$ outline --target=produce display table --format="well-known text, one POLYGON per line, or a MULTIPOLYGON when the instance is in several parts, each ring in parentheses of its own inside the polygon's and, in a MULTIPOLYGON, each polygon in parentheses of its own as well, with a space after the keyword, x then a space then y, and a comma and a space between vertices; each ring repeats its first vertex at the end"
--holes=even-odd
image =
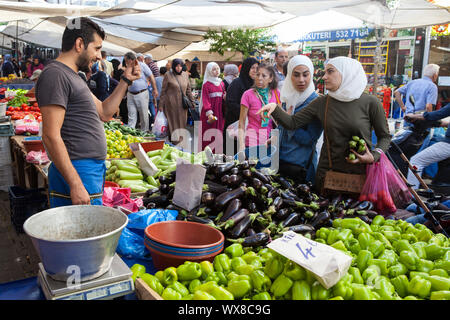
POLYGON ((23 142, 26 136, 11 136, 10 140, 11 142, 11 153, 13 158, 13 162, 16 172, 18 181, 18 185, 24 188, 27 188, 27 179, 29 184, 29 188, 35 189, 39 187, 39 175, 42 177, 45 189, 48 187, 48 180, 47 165, 42 165, 30 163, 26 161, 27 152, 26 151, 23 142))

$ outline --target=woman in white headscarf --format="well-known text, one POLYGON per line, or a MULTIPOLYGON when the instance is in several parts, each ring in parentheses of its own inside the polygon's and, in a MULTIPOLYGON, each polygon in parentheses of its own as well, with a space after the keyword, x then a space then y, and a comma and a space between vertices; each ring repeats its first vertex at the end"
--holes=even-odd
POLYGON ((224 67, 224 78, 223 83, 224 81, 225 91, 234 79, 238 77, 239 73, 239 69, 238 69, 237 65, 233 64, 226 64, 224 67))
POLYGON ((377 139, 376 147, 384 152, 388 149, 391 139, 384 110, 381 103, 376 96, 364 93, 367 83, 367 79, 361 64, 356 60, 346 57, 336 57, 328 61, 325 66, 325 74, 323 78, 328 94, 317 98, 306 107, 291 116, 276 104, 270 104, 259 110, 260 115, 266 112, 285 128, 291 130, 306 126, 316 119, 320 121, 324 129, 324 141, 321 152, 315 180, 316 192, 323 192, 323 184, 326 171, 331 169, 338 172, 354 174, 365 174, 366 165, 379 160, 380 153, 372 148, 372 128, 374 129, 377 139), (356 159, 351 161, 348 157, 349 151, 349 142, 353 136, 358 136, 364 139, 368 148, 364 154, 355 154, 356 159), (328 158, 327 143, 330 149, 330 156, 328 158))
POLYGON ((211 62, 207 64, 204 76, 204 79, 202 87, 201 98, 199 107, 200 111, 200 119, 202 123, 201 130, 201 136, 200 138, 202 146, 202 150, 211 143, 214 142, 214 138, 210 140, 210 135, 215 136, 221 136, 224 128, 224 120, 222 108, 223 104, 223 98, 226 91, 222 82, 222 80, 219 76, 220 72, 220 68, 217 63, 211 62), (211 130, 208 135, 205 135, 206 131, 210 129, 215 129, 220 130, 215 132, 211 130))
MULTIPOLYGON (((277 127, 280 131, 279 140, 279 172, 284 175, 287 176, 300 183, 307 181, 314 183, 315 173, 317 165, 317 158, 316 143, 322 132, 322 126, 319 120, 315 119, 311 123, 304 127, 293 130, 287 130, 281 125, 277 127)), ((288 114, 295 114, 319 96, 315 91, 313 79, 314 69, 312 62, 307 56, 301 55, 297 55, 290 59, 287 66, 287 74, 281 92, 281 100, 283 108, 288 114)))

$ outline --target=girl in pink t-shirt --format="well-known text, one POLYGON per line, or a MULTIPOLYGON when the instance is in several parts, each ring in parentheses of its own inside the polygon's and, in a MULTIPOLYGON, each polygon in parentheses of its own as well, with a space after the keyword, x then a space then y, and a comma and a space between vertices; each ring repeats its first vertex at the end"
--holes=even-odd
POLYGON ((265 64, 259 64, 257 74, 254 82, 254 86, 249 90, 245 91, 241 99, 241 108, 239 122, 239 150, 241 151, 248 147, 260 145, 264 145, 270 137, 270 133, 273 126, 271 119, 264 121, 256 112, 260 110, 263 106, 269 103, 280 103, 279 101, 280 94, 277 88, 277 79, 273 67, 265 64), (246 121, 248 122, 246 126, 246 121))

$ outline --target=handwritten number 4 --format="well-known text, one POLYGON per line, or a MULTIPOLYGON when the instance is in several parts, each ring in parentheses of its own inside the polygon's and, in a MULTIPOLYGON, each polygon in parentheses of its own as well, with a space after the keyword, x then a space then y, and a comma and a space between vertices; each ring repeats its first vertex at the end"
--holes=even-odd
POLYGON ((306 260, 310 259, 309 258, 308 256, 310 256, 314 258, 315 257, 313 253, 312 252, 312 247, 307 248, 305 251, 302 249, 299 243, 296 243, 296 246, 300 251, 306 260))

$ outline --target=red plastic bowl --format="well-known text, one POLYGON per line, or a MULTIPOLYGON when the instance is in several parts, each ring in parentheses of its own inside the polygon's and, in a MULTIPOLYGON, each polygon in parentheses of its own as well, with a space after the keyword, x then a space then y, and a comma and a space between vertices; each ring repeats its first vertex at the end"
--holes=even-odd
POLYGON ((145 233, 144 242, 152 257, 154 266, 159 270, 172 266, 176 267, 187 261, 191 261, 200 262, 204 260, 208 260, 212 262, 215 256, 223 251, 224 239, 223 233, 212 227, 202 224, 194 222, 174 220, 174 221, 157 222, 150 225, 145 229, 145 233))

